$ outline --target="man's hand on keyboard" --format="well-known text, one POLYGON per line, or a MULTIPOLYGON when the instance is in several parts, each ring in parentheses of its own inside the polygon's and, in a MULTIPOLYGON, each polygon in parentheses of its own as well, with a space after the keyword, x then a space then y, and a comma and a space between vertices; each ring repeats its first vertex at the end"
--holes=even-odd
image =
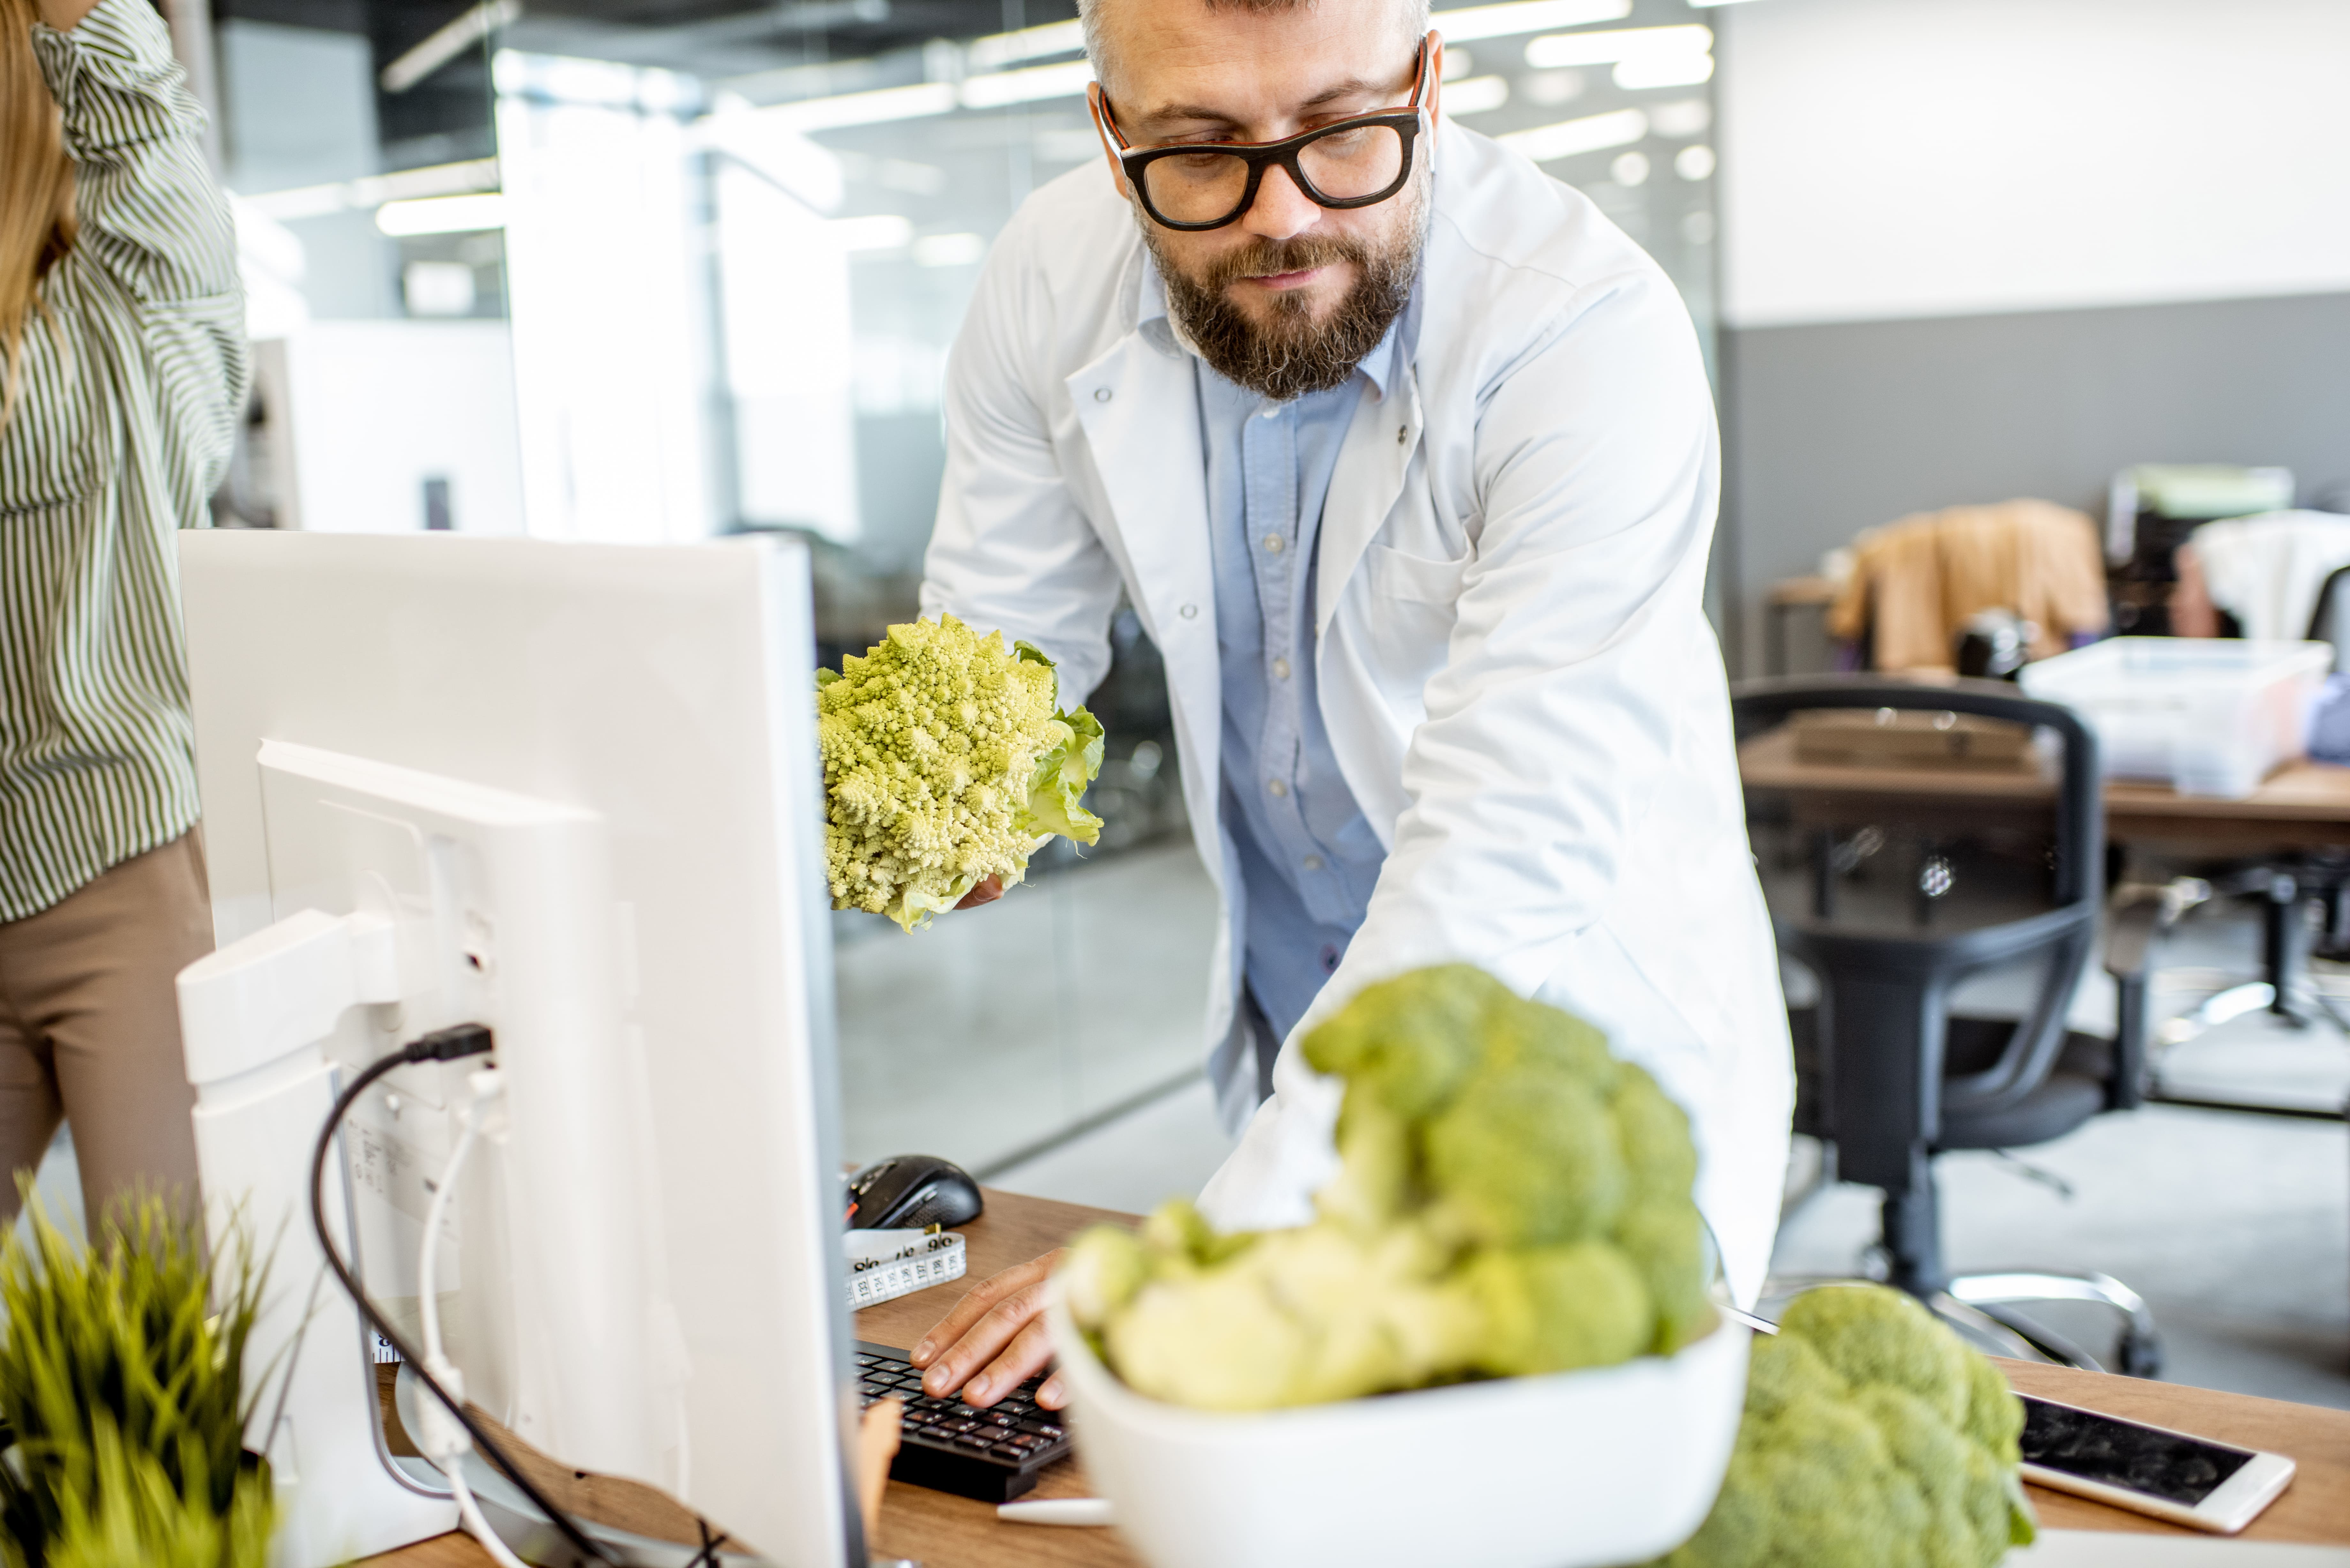
MULTIPOLYGON (((971 1290, 910 1354, 913 1366, 923 1370, 923 1392, 933 1397, 946 1397, 958 1392, 964 1404, 983 1408, 1000 1399, 1052 1362, 1051 1345, 1043 1316, 1045 1282, 1064 1251, 1060 1249, 1003 1271, 971 1290)), ((1040 1407, 1060 1409, 1068 1397, 1057 1374, 1045 1380, 1034 1397, 1040 1407)))

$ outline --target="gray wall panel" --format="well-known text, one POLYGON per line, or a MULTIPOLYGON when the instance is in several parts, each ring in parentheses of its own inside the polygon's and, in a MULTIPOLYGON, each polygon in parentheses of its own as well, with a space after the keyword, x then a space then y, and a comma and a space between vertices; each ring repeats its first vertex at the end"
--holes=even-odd
POLYGON ((2296 473, 2303 501, 2350 478, 2350 293, 2304 296, 1725 331, 1722 342, 1731 456, 1727 504, 1742 602, 1746 671, 1760 670, 1760 595, 1773 579, 1814 571, 1820 554, 1866 527, 1921 509, 2034 495, 2080 507, 2103 520, 2106 486, 2114 469, 2141 461, 2289 465, 2296 473))

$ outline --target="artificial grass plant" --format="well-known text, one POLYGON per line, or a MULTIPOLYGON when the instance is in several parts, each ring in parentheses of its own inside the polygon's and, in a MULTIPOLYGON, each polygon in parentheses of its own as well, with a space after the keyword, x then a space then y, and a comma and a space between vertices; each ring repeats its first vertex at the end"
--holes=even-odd
POLYGON ((20 1181, 26 1221, 0 1242, 0 1561, 9 1568, 85 1568, 137 1563, 164 1568, 264 1568, 274 1510, 266 1464, 242 1452, 252 1405, 244 1391, 244 1357, 267 1275, 242 1239, 218 1260, 208 1259, 199 1230, 160 1195, 141 1192, 108 1209, 97 1246, 80 1246, 47 1216, 28 1181, 20 1181))

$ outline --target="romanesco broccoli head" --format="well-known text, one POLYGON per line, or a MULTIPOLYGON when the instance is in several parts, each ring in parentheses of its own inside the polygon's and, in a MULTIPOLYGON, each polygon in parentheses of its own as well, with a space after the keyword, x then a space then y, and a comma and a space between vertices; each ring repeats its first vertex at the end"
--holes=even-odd
POLYGON ((1016 884, 1042 835, 1058 832, 1091 844, 1100 825, 1077 801, 1102 762, 1103 732, 1087 712, 1055 713, 1056 684, 1051 661, 1026 645, 1007 650, 1000 632, 983 637, 951 616, 896 626, 868 655, 845 658, 841 673, 818 675, 818 738, 826 786, 827 875, 834 905, 887 914, 910 932, 954 905, 985 877, 1016 884))
POLYGON ((1659 1568, 1771 1568, 1794 1562, 1824 1568, 1991 1568, 2034 1532, 2018 1475, 2012 1432, 2021 1423, 2020 1406, 1992 1366, 1911 1299, 1877 1286, 1838 1287, 1810 1291, 1790 1305, 1776 1334, 1753 1344, 1743 1421, 1721 1493, 1700 1530, 1659 1568))

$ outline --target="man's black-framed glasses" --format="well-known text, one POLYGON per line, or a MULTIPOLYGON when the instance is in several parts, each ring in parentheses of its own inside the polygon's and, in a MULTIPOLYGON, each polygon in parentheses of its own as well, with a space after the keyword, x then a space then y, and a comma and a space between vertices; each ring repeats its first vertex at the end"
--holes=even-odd
POLYGON ((1270 144, 1182 144, 1138 150, 1129 147, 1098 84, 1089 93, 1097 119, 1149 217, 1166 228, 1181 231, 1208 231, 1232 223, 1254 202, 1266 169, 1280 166, 1306 197, 1325 208, 1344 210, 1373 206, 1396 195, 1410 179, 1417 136, 1425 125, 1434 33, 1420 47, 1412 97, 1402 109, 1348 118, 1270 144))

